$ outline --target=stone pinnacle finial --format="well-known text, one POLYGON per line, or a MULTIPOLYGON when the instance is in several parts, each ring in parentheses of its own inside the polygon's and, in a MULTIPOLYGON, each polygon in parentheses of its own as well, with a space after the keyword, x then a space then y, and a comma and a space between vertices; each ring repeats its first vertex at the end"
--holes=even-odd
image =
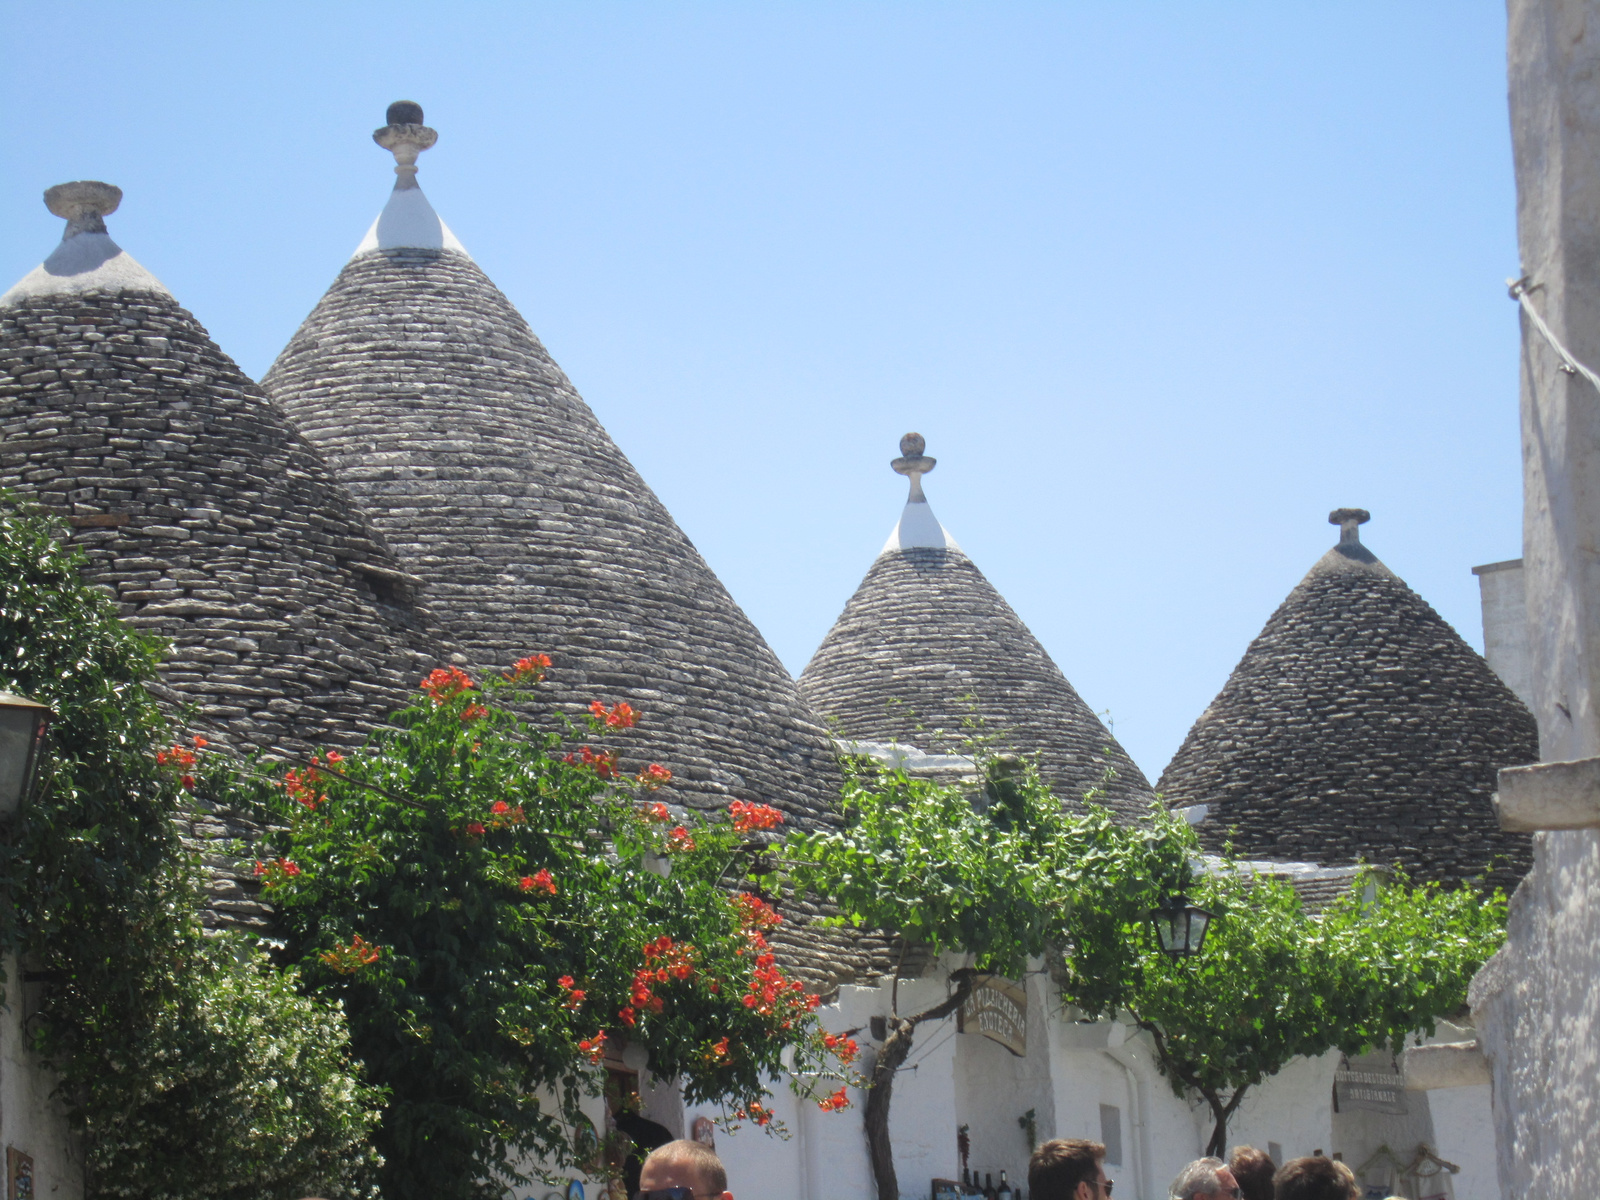
POLYGON ((1359 526, 1369 521, 1371 516, 1367 510, 1356 508, 1340 508, 1332 511, 1329 516, 1329 523, 1341 526, 1340 544, 1360 543, 1359 526))
POLYGON ((386 117, 388 124, 372 133, 374 141, 395 155, 396 190, 416 189, 416 161, 419 154, 435 144, 438 136, 436 131, 423 124, 423 109, 413 101, 396 101, 387 108, 386 117))
POLYGON ((891 467, 896 472, 908 476, 910 480, 910 502, 925 501, 920 482, 920 477, 934 469, 937 460, 924 455, 925 440, 919 433, 911 432, 902 437, 900 444, 902 456, 891 461, 891 467))
POLYGON ((69 221, 64 237, 71 237, 81 233, 107 233, 103 217, 115 211, 119 207, 123 193, 119 187, 98 181, 75 181, 56 185, 44 191, 44 201, 50 213, 69 221))

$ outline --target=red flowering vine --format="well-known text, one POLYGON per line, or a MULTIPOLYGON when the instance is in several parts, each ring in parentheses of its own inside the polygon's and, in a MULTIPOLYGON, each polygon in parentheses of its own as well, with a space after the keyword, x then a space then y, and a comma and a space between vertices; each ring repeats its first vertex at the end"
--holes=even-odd
POLYGON ((618 777, 618 754, 615 750, 596 752, 586 745, 581 747, 577 754, 566 754, 565 761, 570 764, 591 769, 600 779, 609 781, 618 777))
POLYGON ((673 852, 692 852, 696 846, 695 840, 686 827, 680 825, 675 827, 667 833, 667 848, 673 852))
POLYGON ((509 682, 539 682, 543 680, 546 671, 552 664, 551 656, 541 653, 518 659, 509 672, 504 672, 502 677, 509 682))
POLYGON ((337 945, 332 949, 319 955, 320 960, 336 972, 343 974, 352 974, 378 961, 381 955, 381 947, 366 943, 360 934, 355 934, 348 945, 337 945))
POLYGON ((593 700, 590 706, 591 717, 607 727, 624 729, 631 728, 636 724, 638 714, 627 702, 619 702, 609 710, 601 700, 593 700))
POLYGON ((574 1011, 581 1006, 586 998, 587 994, 586 990, 576 988, 574 978, 569 975, 563 975, 557 981, 558 985, 569 993, 563 1007, 574 1011))
POLYGON ((519 881, 519 887, 522 892, 541 891, 552 896, 558 894, 558 889, 549 870, 542 869, 534 875, 522 877, 519 881))
POLYGON ((591 1063, 598 1064, 603 1060, 605 1052, 606 1033, 600 1030, 590 1038, 580 1040, 578 1044, 579 1050, 587 1055, 591 1063))
POLYGON ((282 857, 265 862, 257 861, 254 866, 254 875, 263 880, 263 887, 268 888, 279 886, 289 879, 302 873, 301 867, 287 857, 282 857))
POLYGON ((671 780, 672 772, 658 763, 651 763, 636 778, 638 782, 649 790, 655 790, 671 780))
POLYGON ((743 835, 754 831, 774 829, 785 821, 784 815, 772 806, 740 800, 733 800, 729 806, 735 831, 743 835))
POLYGON ((454 666, 446 668, 437 668, 421 681, 420 688, 430 696, 437 705, 441 705, 475 687, 473 680, 465 673, 454 666))
POLYGON ((847 1096, 846 1088, 842 1086, 834 1092, 818 1101, 818 1107, 825 1112, 834 1112, 850 1107, 850 1102, 847 1096))
POLYGON ((670 812, 665 804, 660 802, 651 802, 639 806, 635 811, 639 818, 649 823, 664 824, 672 820, 670 812))
POLYGON ((841 1064, 847 1066, 853 1062, 859 1053, 859 1047, 854 1039, 847 1036, 828 1033, 823 1036, 823 1043, 826 1048, 834 1053, 841 1064))
POLYGON ((773 1112, 758 1101, 751 1101, 746 1104, 735 1109, 732 1114, 734 1120, 752 1120, 756 1125, 764 1127, 770 1124, 774 1117, 773 1112))
POLYGON ((174 764, 179 770, 179 782, 181 787, 188 791, 192 791, 196 782, 191 770, 197 762, 197 751, 205 748, 209 742, 203 737, 197 736, 192 738, 193 750, 176 743, 167 749, 156 751, 155 758, 158 765, 174 764))

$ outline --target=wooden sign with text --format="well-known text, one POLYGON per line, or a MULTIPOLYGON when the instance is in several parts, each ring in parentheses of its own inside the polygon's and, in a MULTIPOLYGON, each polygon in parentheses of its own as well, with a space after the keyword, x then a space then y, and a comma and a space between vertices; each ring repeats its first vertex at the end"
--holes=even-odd
POLYGON ((958 1031, 963 1032, 977 1032, 999 1043, 1016 1056, 1026 1057, 1027 998, 1024 986, 998 976, 980 977, 969 997, 958 1012, 958 1031))

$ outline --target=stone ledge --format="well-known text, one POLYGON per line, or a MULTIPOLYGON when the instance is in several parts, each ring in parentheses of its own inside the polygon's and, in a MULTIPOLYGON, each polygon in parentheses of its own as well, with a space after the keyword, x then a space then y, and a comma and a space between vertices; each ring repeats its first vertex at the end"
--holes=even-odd
POLYGON ((1498 791, 1492 798, 1501 828, 1508 831, 1529 832, 1600 827, 1600 757, 1571 761, 1543 763, 1503 769, 1498 776, 1498 791))
POLYGON ((1449 1043, 1409 1048, 1404 1052, 1403 1067, 1407 1090, 1429 1090, 1491 1083, 1490 1066, 1477 1040, 1465 1042, 1449 1043))

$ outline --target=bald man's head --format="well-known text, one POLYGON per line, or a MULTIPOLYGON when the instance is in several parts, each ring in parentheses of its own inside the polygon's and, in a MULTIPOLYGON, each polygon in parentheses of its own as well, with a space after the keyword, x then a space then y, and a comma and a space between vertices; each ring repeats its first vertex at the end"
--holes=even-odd
POLYGON ((665 1144, 652 1151, 643 1163, 640 1179, 640 1191, 647 1192, 674 1187, 686 1187, 693 1191, 694 1200, 716 1200, 720 1197, 733 1200, 727 1189, 726 1172, 718 1156, 711 1149, 696 1141, 680 1139, 665 1144))

